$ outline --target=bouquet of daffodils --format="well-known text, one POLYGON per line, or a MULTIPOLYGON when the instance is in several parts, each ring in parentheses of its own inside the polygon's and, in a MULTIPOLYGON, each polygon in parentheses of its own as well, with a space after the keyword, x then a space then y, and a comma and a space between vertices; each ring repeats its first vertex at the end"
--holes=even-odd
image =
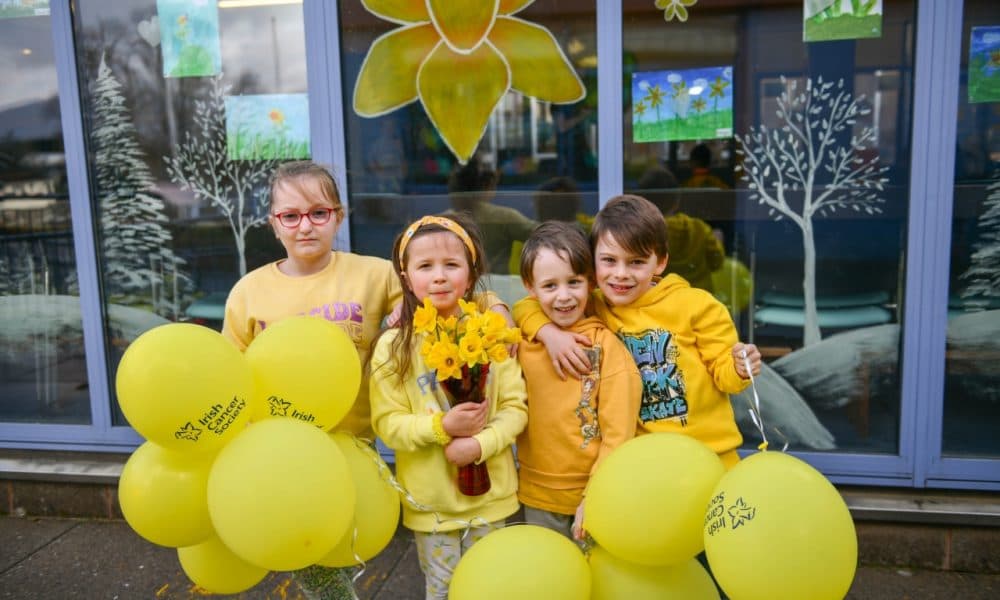
POLYGON ((417 308, 414 315, 414 332, 426 334, 419 351, 428 367, 436 370, 437 380, 446 383, 450 380, 469 380, 473 387, 480 387, 484 383, 489 363, 505 361, 509 356, 507 345, 519 342, 521 338, 520 329, 508 327, 503 316, 493 311, 480 312, 475 303, 459 300, 462 314, 445 318, 439 315, 429 298, 425 298, 422 306, 417 308))
MULTIPOLYGON (((459 299, 461 315, 445 317, 439 315, 429 299, 424 299, 423 305, 414 312, 414 331, 425 335, 420 351, 426 366, 436 370, 436 378, 450 395, 451 406, 466 402, 482 403, 485 399, 484 390, 491 362, 500 362, 510 358, 506 345, 520 342, 520 329, 507 327, 505 319, 498 313, 491 311, 480 313, 476 304, 459 299)), ((482 462, 463 465, 457 468, 457 485, 462 494, 472 496, 481 495, 489 491, 491 484, 486 464, 482 462)))

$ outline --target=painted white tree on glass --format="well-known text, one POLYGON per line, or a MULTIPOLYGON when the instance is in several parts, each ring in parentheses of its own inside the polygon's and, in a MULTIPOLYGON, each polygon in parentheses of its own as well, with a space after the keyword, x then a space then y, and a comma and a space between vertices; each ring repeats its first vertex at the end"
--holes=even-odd
POLYGON ((155 183, 138 142, 120 85, 102 57, 93 91, 94 112, 93 147, 95 157, 97 188, 97 204, 100 222, 102 259, 105 290, 114 302, 129 304, 148 304, 159 314, 175 318, 179 316, 179 303, 190 281, 181 268, 185 262, 172 251, 172 234, 165 226, 168 220, 162 200, 155 193, 155 183))
POLYGON ((962 297, 970 300, 971 305, 983 304, 984 308, 989 305, 990 300, 1000 296, 1000 179, 996 179, 987 188, 987 197, 984 203, 983 210, 977 221, 978 239, 974 246, 970 267, 961 275, 969 283, 962 293, 962 297))
POLYGON ((836 83, 807 79, 804 91, 797 91, 797 83, 781 77, 785 90, 777 100, 777 116, 783 123, 778 129, 770 129, 763 125, 752 127, 746 135, 736 137, 740 144, 737 153, 743 155, 742 176, 751 191, 750 199, 768 207, 770 215, 777 220, 787 217, 799 227, 803 235, 804 265, 803 289, 804 309, 803 344, 807 346, 820 341, 816 299, 816 256, 813 219, 840 210, 849 210, 870 215, 880 213, 884 199, 877 193, 883 191, 887 179, 882 176, 888 168, 878 166, 877 157, 865 158, 865 149, 876 139, 872 127, 864 127, 859 134, 853 131, 858 118, 871 112, 859 104, 865 96, 855 98, 846 90, 842 79, 836 83))
POLYGON ((277 163, 273 160, 230 160, 227 149, 225 97, 231 86, 223 85, 221 73, 213 78, 211 94, 208 99, 195 101, 194 126, 195 133, 186 132, 183 143, 176 148, 175 157, 164 157, 172 180, 186 190, 192 191, 198 200, 207 200, 226 217, 233 234, 239 261, 240 276, 246 274, 245 240, 248 230, 267 222, 266 200, 268 191, 264 185, 277 163))

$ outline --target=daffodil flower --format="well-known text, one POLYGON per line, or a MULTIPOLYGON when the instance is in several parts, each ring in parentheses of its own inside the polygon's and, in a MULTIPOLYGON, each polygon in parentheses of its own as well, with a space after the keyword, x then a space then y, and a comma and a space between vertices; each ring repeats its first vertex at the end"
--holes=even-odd
POLYGON ((506 346, 502 344, 498 344, 490 347, 487 353, 490 362, 503 362, 509 358, 509 354, 506 346))
POLYGON ((477 364, 484 364, 488 362, 487 354, 484 348, 482 338, 476 333, 467 333, 460 341, 458 358, 468 366, 472 367, 477 364))
POLYGON ((457 300, 462 313, 463 314, 468 315, 479 314, 478 305, 474 302, 468 301, 461 298, 457 300))
POLYGON ((377 38, 369 49, 357 78, 353 101, 354 112, 363 117, 376 117, 393 111, 419 99, 432 123, 460 163, 465 164, 475 151, 485 131, 489 118, 504 95, 510 90, 551 103, 574 103, 586 95, 582 82, 548 29, 515 16, 534 0, 362 0, 364 7, 378 17, 402 25, 377 38))
POLYGON ((686 22, 688 16, 688 12, 686 7, 690 7, 696 4, 697 0, 655 0, 655 6, 664 11, 664 19, 669 22, 675 17, 682 22, 686 22))
POLYGON ((432 333, 436 327, 437 321, 437 311, 431 302, 430 298, 424 298, 423 305, 415 309, 413 319, 414 331, 418 333, 432 333))
POLYGON ((440 381, 460 376, 461 370, 461 363, 459 359, 459 349, 457 345, 447 340, 441 340, 433 344, 425 362, 429 368, 436 369, 436 377, 440 381))

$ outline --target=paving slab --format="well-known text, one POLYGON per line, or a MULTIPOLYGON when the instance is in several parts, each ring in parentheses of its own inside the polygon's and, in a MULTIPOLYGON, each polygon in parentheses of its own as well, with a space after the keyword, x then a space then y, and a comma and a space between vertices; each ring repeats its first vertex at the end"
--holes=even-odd
POLYGON ((5 518, 0 539, 0 573, 5 572, 56 539, 75 526, 77 522, 66 520, 36 519, 11 519, 5 518))
MULTIPOLYGON (((0 599, 21 600, 67 598, 122 600, 131 599, 183 600, 212 598, 250 600, 304 600, 302 593, 289 573, 272 572, 257 586, 240 594, 211 596, 191 583, 181 569, 174 549, 157 546, 138 536, 124 521, 108 520, 35 519, 0 517, 0 599)), ((859 568, 846 600, 994 600, 1000 597, 1000 575, 892 567, 863 567, 859 568)), ((357 583, 358 595, 361 600, 418 600, 423 598, 423 582, 411 533, 400 526, 388 547, 367 565, 357 583)))
POLYGON ((850 590, 845 600, 995 600, 1000 597, 1000 575, 968 573, 951 571, 915 570, 886 567, 860 567, 850 590))

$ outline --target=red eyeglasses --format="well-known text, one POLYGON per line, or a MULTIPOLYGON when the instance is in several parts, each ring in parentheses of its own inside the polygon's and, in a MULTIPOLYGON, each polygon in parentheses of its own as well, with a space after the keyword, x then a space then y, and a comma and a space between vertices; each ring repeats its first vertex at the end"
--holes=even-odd
POLYGON ((292 211, 285 211, 273 214, 280 224, 287 228, 295 228, 299 226, 303 217, 307 218, 315 226, 323 225, 329 222, 333 213, 339 208, 317 207, 306 212, 292 211))

